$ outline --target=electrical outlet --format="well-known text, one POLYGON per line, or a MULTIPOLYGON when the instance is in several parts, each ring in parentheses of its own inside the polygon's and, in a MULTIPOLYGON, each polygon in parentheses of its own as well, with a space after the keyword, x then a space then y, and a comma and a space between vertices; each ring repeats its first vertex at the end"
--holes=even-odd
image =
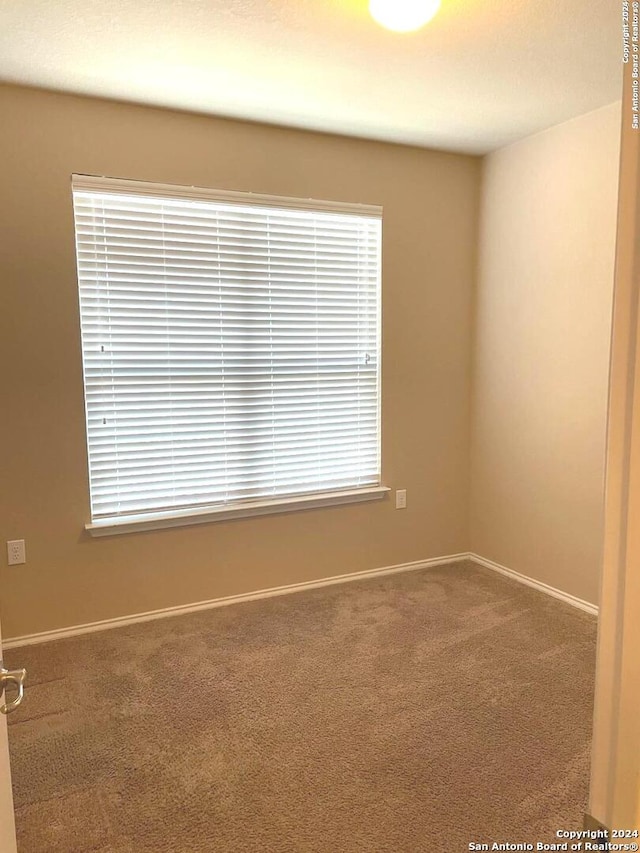
POLYGON ((402 490, 396 490, 396 509, 402 509, 406 508, 407 504, 407 493, 406 488, 402 490))
POLYGON ((7 542, 7 557, 9 565, 17 565, 26 563, 26 559, 25 540, 12 540, 7 542))

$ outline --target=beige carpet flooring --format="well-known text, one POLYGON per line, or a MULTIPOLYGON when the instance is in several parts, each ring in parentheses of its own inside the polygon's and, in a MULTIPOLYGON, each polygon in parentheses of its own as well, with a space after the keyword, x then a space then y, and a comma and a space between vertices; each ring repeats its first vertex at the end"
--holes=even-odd
POLYGON ((592 617, 483 569, 462 563, 228 607, 7 652, 8 664, 26 666, 30 672, 25 704, 11 719, 10 738, 20 853, 335 853, 374 851, 449 853, 468 850, 470 841, 552 841, 557 828, 580 828, 587 795, 596 623, 592 617))

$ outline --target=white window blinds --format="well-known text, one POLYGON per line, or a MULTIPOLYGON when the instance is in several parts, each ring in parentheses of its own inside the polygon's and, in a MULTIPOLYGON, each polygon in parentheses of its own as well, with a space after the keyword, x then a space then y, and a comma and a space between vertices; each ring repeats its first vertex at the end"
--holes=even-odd
POLYGON ((357 488, 380 483, 379 389, 379 338, 381 221, 379 209, 340 209, 327 205, 229 194, 75 177, 73 182, 92 514, 94 520, 357 488))

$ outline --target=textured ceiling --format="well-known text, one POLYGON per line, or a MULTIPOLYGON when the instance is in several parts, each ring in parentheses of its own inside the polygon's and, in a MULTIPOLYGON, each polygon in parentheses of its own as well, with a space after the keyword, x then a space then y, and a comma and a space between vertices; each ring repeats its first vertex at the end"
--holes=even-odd
POLYGON ((414 34, 395 34, 382 29, 369 18, 366 0, 20 0, 0 0, 0 80, 73 92, 340 133, 476 153, 482 153, 620 98, 621 46, 620 3, 615 0, 442 0, 441 12, 426 28, 414 34))

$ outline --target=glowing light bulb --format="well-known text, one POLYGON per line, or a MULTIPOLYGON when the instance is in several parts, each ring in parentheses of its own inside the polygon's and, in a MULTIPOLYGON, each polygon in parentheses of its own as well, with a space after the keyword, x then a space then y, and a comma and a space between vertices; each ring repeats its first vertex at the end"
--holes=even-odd
POLYGON ((379 24, 388 29, 397 32, 409 32, 419 29, 431 20, 439 10, 441 0, 370 0, 369 7, 371 15, 379 24))

